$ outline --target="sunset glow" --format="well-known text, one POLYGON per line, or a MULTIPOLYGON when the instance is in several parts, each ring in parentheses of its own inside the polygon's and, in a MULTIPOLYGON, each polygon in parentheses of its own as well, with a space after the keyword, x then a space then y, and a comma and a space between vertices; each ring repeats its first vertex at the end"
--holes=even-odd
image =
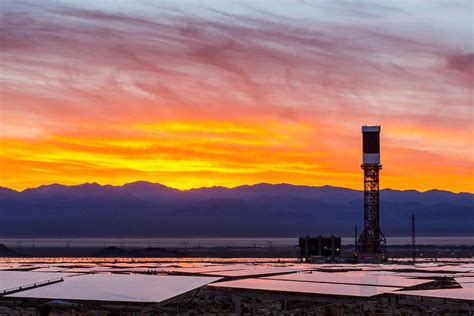
POLYGON ((224 1, 197 2, 99 1, 7 1, 2 3, 0 119, 0 185, 20 190, 50 183, 77 184, 88 182, 117 185, 138 180, 155 182, 182 189, 206 186, 233 186, 263 182, 340 186, 362 189, 360 125, 382 124, 382 187, 425 190, 434 189, 474 192, 473 82, 474 58, 472 47, 472 6, 471 2, 394 2, 344 5, 333 2, 282 2, 277 6, 262 6, 264 2, 240 1, 224 5, 224 1))

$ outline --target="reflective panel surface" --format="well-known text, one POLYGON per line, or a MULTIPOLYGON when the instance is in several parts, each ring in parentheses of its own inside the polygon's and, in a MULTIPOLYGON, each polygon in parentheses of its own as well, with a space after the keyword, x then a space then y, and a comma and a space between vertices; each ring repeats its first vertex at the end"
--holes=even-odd
POLYGON ((474 301, 474 288, 454 288, 450 289, 445 289, 427 290, 407 291, 399 292, 396 294, 426 297, 446 298, 451 299, 458 299, 463 300, 474 301))
POLYGON ((22 287, 36 283, 41 283, 66 277, 74 275, 73 273, 63 273, 41 272, 17 271, 0 271, 0 291, 8 290, 22 286, 22 287))
POLYGON ((326 295, 355 296, 358 297, 367 297, 399 290, 402 288, 374 286, 366 286, 342 284, 319 283, 275 280, 260 278, 262 279, 246 279, 223 282, 216 283, 210 285, 211 287, 258 290, 267 291, 319 294, 326 295))
POLYGON ((219 278, 211 277, 177 276, 130 275, 104 274, 92 274, 72 277, 68 278, 63 282, 21 292, 10 295, 7 297, 30 298, 37 298, 75 300, 106 301, 115 302, 160 302, 188 292, 220 279, 219 278))
POLYGON ((305 282, 313 282, 336 283, 345 284, 368 285, 384 286, 403 287, 409 287, 431 282, 432 280, 411 279, 395 276, 374 275, 355 272, 329 273, 319 272, 313 272, 311 273, 295 273, 275 276, 267 277, 265 278, 276 280, 285 280, 305 282))

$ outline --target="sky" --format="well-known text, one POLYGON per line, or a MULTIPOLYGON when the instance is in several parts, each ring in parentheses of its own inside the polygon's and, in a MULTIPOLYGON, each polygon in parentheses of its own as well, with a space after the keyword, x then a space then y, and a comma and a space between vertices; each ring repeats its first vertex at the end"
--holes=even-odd
POLYGON ((381 188, 429 190, 434 189, 474 192, 473 73, 473 1, 93 1, 1 1, 0 62, 0 185, 19 190, 52 183, 75 184, 94 182, 117 185, 138 180, 157 182, 180 189, 208 186, 233 186, 265 182, 339 186, 362 189, 361 152, 361 125, 382 125, 381 188))

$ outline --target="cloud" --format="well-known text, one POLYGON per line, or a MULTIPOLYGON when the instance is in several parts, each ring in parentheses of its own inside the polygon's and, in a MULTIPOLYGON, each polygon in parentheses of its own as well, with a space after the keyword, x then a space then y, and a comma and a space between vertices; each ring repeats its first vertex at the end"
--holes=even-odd
POLYGON ((453 55, 448 57, 448 66, 453 69, 462 72, 471 77, 471 85, 472 83, 472 78, 474 71, 474 53, 468 53, 466 54, 459 54, 453 55))
MULTIPOLYGON (((343 169, 325 157, 357 157, 360 124, 381 123, 386 131, 399 131, 388 138, 389 143, 403 148, 407 130, 417 136, 404 146, 418 147, 454 160, 459 154, 472 162, 472 141, 465 141, 472 132, 472 53, 458 53, 469 50, 451 39, 453 34, 465 35, 457 30, 457 24, 470 20, 461 4, 448 7, 456 21, 445 24, 437 3, 419 10, 408 4, 373 5, 343 5, 336 3, 300 3, 289 6, 283 2, 271 7, 260 3, 243 2, 227 8, 217 3, 198 2, 157 4, 140 1, 113 6, 98 3, 45 1, 40 3, 14 1, 5 6, 0 23, 2 104, 1 115, 3 137, 21 142, 28 137, 44 141, 45 146, 59 137, 70 154, 84 152, 90 160, 109 150, 125 158, 123 150, 111 144, 121 140, 126 144, 142 137, 151 142, 164 142, 165 138, 172 138, 175 154, 167 159, 176 160, 194 156, 191 151, 179 150, 188 144, 179 131, 145 132, 140 126, 178 122, 199 126, 204 122, 222 122, 228 125, 264 125, 270 122, 284 131, 292 125, 305 127, 303 134, 287 131, 289 147, 272 148, 276 160, 291 156, 291 144, 306 143, 303 152, 313 151, 326 153, 306 162, 293 156, 294 166, 312 164, 325 167, 325 171, 349 172, 351 163, 343 163, 343 169), (86 143, 99 139, 101 134, 107 140, 100 149, 87 147, 86 143), (69 148, 68 137, 83 139, 81 147, 69 148), (427 18, 423 12, 433 13, 427 18)), ((257 147, 272 142, 274 134, 263 134, 255 146, 239 147, 234 136, 210 135, 193 131, 185 136, 202 147, 200 159, 216 165, 233 162, 232 151, 241 150, 241 154, 250 158, 241 166, 251 169, 260 157, 268 157, 271 152, 257 147), (226 158, 216 158, 211 152, 226 149, 226 158)), ((141 159, 145 161, 167 151, 157 145, 157 150, 144 155, 141 159)), ((285 181, 302 180, 298 175, 293 178, 285 173, 285 181)))

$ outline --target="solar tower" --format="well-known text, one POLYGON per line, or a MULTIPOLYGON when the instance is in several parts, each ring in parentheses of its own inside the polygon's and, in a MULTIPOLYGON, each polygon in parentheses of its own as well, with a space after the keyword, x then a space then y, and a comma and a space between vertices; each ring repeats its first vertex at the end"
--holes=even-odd
POLYGON ((361 166, 364 173, 364 228, 358 240, 358 257, 360 262, 371 262, 375 263, 384 261, 386 257, 386 240, 380 229, 380 217, 379 212, 380 208, 379 201, 379 172, 382 168, 380 161, 380 136, 381 126, 362 126, 363 144, 363 161, 361 166))

